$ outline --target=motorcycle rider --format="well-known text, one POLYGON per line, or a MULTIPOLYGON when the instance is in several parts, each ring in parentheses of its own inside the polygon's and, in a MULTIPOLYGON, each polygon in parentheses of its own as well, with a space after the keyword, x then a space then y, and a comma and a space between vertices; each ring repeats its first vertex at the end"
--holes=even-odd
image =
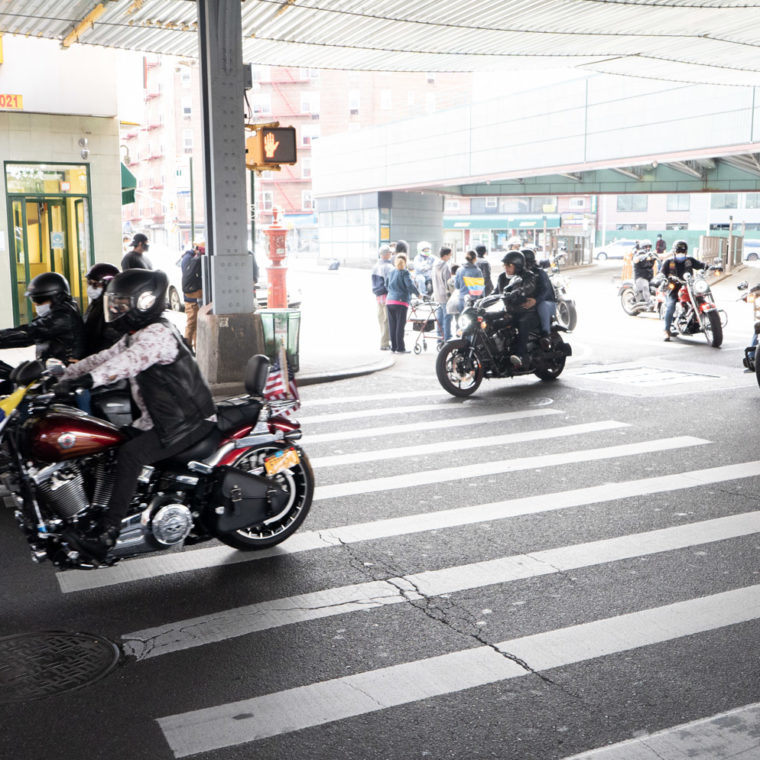
POLYGON ((653 299, 650 292, 650 283, 654 275, 654 267, 655 263, 658 259, 655 253, 652 252, 652 244, 650 240, 639 241, 638 248, 634 253, 633 260, 634 290, 638 301, 639 299, 649 307, 653 306, 653 299))
POLYGON ((105 296, 105 320, 123 335, 116 344, 69 367, 53 389, 56 394, 68 396, 72 389, 79 387, 89 388, 109 384, 121 379, 129 379, 133 397, 142 414, 129 429, 134 436, 120 447, 117 456, 109 506, 94 536, 71 535, 67 537, 72 545, 96 559, 102 559, 114 544, 136 487, 138 476, 143 466, 178 454, 206 436, 214 426, 215 408, 210 391, 193 357, 176 328, 163 315, 168 278, 164 272, 131 268, 114 277, 107 286, 105 296))
POLYGON ((502 259, 505 270, 505 274, 509 281, 504 292, 504 298, 507 311, 514 316, 518 333, 517 354, 510 355, 510 362, 519 369, 527 366, 529 362, 528 347, 528 339, 531 329, 535 328, 538 322, 535 297, 537 289, 538 280, 535 274, 526 267, 524 254, 520 251, 508 251, 502 259))
POLYGON ((662 267, 662 273, 669 281, 674 283, 675 287, 669 291, 667 305, 665 313, 665 341, 671 341, 671 327, 681 285, 677 280, 683 280, 685 273, 690 273, 695 269, 706 269, 706 264, 688 255, 688 243, 683 240, 676 240, 672 246, 673 257, 665 262, 662 267))
POLYGON ((106 324, 104 317, 104 301, 103 297, 107 284, 119 273, 119 269, 114 265, 109 263, 96 263, 86 272, 87 292, 89 302, 84 318, 84 325, 86 341, 86 356, 97 353, 114 344, 122 335, 112 327, 106 324))
POLYGON ((420 241, 417 246, 417 254, 414 260, 414 279, 418 290, 423 296, 430 293, 432 282, 432 271, 435 259, 431 251, 431 244, 427 241, 420 241))
POLYGON ((544 268, 538 266, 534 249, 528 247, 522 250, 526 268, 537 277, 537 285, 535 295, 537 312, 541 328, 541 346, 546 349, 550 348, 551 326, 551 320, 556 314, 556 297, 550 277, 544 268))
POLYGON ((71 296, 68 280, 60 274, 55 272, 43 272, 32 279, 25 293, 33 302, 37 317, 27 324, 0 330, 0 348, 10 348, 36 345, 36 358, 43 362, 50 358, 54 358, 66 363, 82 358, 86 353, 85 329, 78 305, 71 296))

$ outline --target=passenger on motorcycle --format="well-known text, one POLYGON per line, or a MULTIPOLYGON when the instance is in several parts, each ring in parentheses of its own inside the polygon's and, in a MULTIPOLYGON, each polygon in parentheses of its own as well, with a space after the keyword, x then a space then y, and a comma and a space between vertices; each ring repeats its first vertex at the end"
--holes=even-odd
POLYGON ((504 298, 507 311, 513 315, 518 332, 517 350, 518 354, 510 355, 510 362, 517 368, 524 368, 529 364, 528 341, 530 332, 538 326, 538 321, 535 296, 538 288, 538 277, 526 267, 524 254, 519 251, 509 251, 502 259, 505 269, 505 273, 509 281, 504 292, 504 298))
POLYGON ((648 240, 643 240, 638 243, 638 249, 634 252, 633 261, 634 289, 637 299, 652 307, 653 300, 650 291, 650 283, 654 275, 654 268, 655 262, 659 260, 657 256, 652 250, 652 243, 648 240))
POLYGON ((0 330, 0 349, 35 345, 37 359, 44 362, 51 357, 66 363, 80 359, 86 353, 84 324, 77 304, 71 296, 68 281, 60 274, 53 272, 45 272, 32 279, 25 293, 33 302, 37 316, 28 324, 0 330))
POLYGON ((111 326, 106 324, 104 316, 104 301, 103 297, 107 284, 119 273, 119 269, 114 265, 107 263, 97 263, 90 268, 86 275, 89 304, 84 316, 84 324, 86 340, 86 355, 88 356, 108 348, 121 338, 121 334, 111 326))
POLYGON ((547 271, 537 265, 534 249, 525 247, 522 251, 525 261, 525 267, 537 277, 537 286, 535 295, 537 312, 541 329, 541 337, 542 347, 546 349, 550 348, 551 320, 556 314, 556 298, 553 285, 547 271))
POLYGON ((688 244, 683 240, 674 241, 672 249, 674 255, 672 259, 668 259, 662 266, 662 274, 675 285, 669 292, 665 314, 665 341, 671 341, 671 327, 678 299, 679 292, 682 286, 678 280, 682 280, 687 272, 691 273, 695 269, 706 269, 706 264, 688 255, 688 244))
POLYGON ((130 429, 133 437, 121 446, 118 452, 109 506, 94 537, 71 536, 71 542, 84 552, 97 559, 103 558, 114 544, 136 487, 137 478, 143 466, 155 461, 171 458, 207 435, 214 426, 215 408, 210 391, 193 357, 176 328, 162 316, 168 279, 162 271, 131 269, 118 274, 108 285, 104 296, 105 320, 122 334, 118 343, 67 368, 61 380, 54 388, 55 394, 67 396, 76 387, 90 388, 112 383, 122 379, 129 379, 133 398, 141 413, 130 429))
POLYGON ((420 241, 417 246, 417 254, 414 260, 414 277, 417 288, 422 295, 426 295, 432 293, 432 272, 435 262, 435 258, 432 254, 431 245, 428 241, 420 241))

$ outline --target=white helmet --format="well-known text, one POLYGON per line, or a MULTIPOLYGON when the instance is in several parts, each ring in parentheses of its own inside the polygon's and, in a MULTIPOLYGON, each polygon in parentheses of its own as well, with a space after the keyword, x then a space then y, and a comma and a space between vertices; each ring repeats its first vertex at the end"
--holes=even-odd
POLYGON ((420 241, 417 245, 417 253, 425 253, 430 254, 432 250, 431 242, 426 241, 420 241))
POLYGON ((649 239, 646 239, 638 241, 639 248, 650 248, 652 247, 652 243, 649 239))
POLYGON ((507 244, 508 248, 513 249, 511 248, 521 249, 523 246, 521 238, 517 236, 513 236, 508 239, 507 244))

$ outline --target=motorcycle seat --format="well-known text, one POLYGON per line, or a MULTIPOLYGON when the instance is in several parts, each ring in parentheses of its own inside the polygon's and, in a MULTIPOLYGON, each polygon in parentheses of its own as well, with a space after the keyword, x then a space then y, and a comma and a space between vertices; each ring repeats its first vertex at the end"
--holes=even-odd
POLYGON ((209 434, 183 451, 168 459, 156 464, 157 468, 162 466, 169 467, 172 465, 184 465, 192 461, 202 461, 213 454, 217 450, 222 439, 222 432, 216 427, 211 430, 209 434))
POLYGON ((239 397, 241 398, 228 399, 219 403, 216 408, 217 418, 217 427, 222 433, 226 434, 246 425, 253 425, 257 422, 262 406, 261 401, 248 397, 239 397))

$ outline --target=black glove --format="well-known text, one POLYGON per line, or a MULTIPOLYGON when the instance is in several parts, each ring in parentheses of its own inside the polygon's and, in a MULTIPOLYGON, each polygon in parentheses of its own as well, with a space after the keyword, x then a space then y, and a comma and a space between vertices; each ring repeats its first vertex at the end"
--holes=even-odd
POLYGON ((86 374, 77 378, 62 379, 53 386, 52 390, 56 397, 68 397, 78 388, 90 389, 93 385, 93 379, 91 374, 86 374))

